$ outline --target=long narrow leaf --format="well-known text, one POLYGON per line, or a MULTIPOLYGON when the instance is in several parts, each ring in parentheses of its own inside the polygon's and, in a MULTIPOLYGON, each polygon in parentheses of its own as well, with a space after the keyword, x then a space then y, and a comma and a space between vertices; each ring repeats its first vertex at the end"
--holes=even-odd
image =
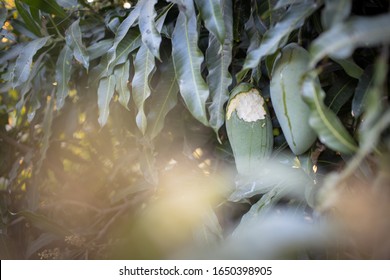
POLYGON ((93 60, 102 56, 107 53, 108 49, 109 50, 113 43, 113 40, 111 39, 105 39, 93 44, 87 48, 87 52, 90 60, 93 60))
POLYGON ((141 15, 139 21, 139 25, 140 31, 142 35, 142 39, 143 43, 147 46, 150 52, 158 59, 160 59, 159 51, 161 40, 161 36, 159 31, 157 30, 155 20, 157 14, 156 13, 154 7, 158 0, 150 0, 143 3, 141 9, 140 13, 141 15))
POLYGON ((5 21, 7 17, 7 9, 4 8, 0 8, 0 26, 3 26, 5 21))
POLYGON ((67 29, 66 34, 66 41, 67 45, 73 49, 73 54, 76 60, 81 63, 84 67, 86 69, 88 69, 89 65, 89 58, 88 53, 83 43, 82 42, 82 36, 79 24, 80 20, 79 18, 78 20, 74 21, 71 26, 67 29))
POLYGON ((109 113, 109 105, 114 93, 115 87, 115 76, 111 75, 112 76, 102 78, 100 81, 98 89, 98 98, 99 116, 98 120, 100 125, 103 126, 105 125, 108 119, 109 113))
POLYGON ((205 103, 209 95, 209 90, 201 74, 201 65, 203 61, 203 55, 198 46, 198 39, 197 24, 194 6, 192 2, 188 1, 189 4, 180 10, 172 37, 172 54, 174 62, 175 70, 179 85, 181 94, 188 108, 194 117, 204 124, 208 125, 205 103))
POLYGON ((219 40, 220 44, 224 44, 225 38, 225 27, 224 18, 222 14, 223 9, 221 3, 222 5, 223 0, 194 0, 200 12, 201 17, 204 21, 206 28, 219 40))
POLYGON ((20 0, 22 1, 29 5, 29 6, 34 7, 50 14, 53 14, 64 19, 67 15, 65 11, 62 7, 58 5, 56 1, 50 0, 20 0))
POLYGON ((56 65, 56 74, 55 74, 57 85, 56 98, 57 104, 56 102, 57 109, 61 109, 63 106, 66 98, 68 94, 69 90, 68 84, 70 79, 71 74, 72 62, 72 51, 66 44, 59 55, 56 65))
POLYGON ((311 113, 309 123, 316 132, 321 142, 333 150, 348 154, 356 151, 357 147, 355 142, 334 112, 325 106, 323 102, 325 94, 316 80, 318 78, 314 75, 307 75, 304 80, 302 90, 304 99, 311 109, 311 113))
POLYGON ((140 10, 143 4, 143 3, 148 0, 140 0, 135 7, 126 18, 119 26, 115 35, 114 42, 111 48, 108 50, 107 54, 108 60, 107 64, 108 63, 107 67, 111 67, 111 64, 115 62, 113 61, 116 59, 117 53, 117 49, 122 40, 124 39, 130 29, 138 19, 140 14, 140 10))
POLYGON ((13 87, 17 87, 28 79, 31 69, 33 57, 39 49, 41 49, 46 43, 50 37, 49 36, 34 40, 28 43, 24 48, 17 58, 15 66, 13 70, 12 79, 13 87))
POLYGON ((233 35, 233 23, 231 2, 226 0, 222 0, 222 9, 224 12, 224 20, 226 35, 223 45, 220 44, 218 39, 211 33, 209 37, 209 46, 206 53, 206 60, 209 73, 207 80, 210 90, 212 101, 211 105, 209 106, 210 118, 210 125, 217 134, 219 129, 223 124, 225 115, 223 106, 229 97, 229 93, 228 88, 232 82, 232 78, 230 74, 229 69, 232 59, 233 35))
POLYGON ((352 7, 352 1, 350 0, 325 0, 325 7, 321 15, 322 26, 323 25, 325 29, 329 29, 333 26, 344 21, 349 15, 351 11, 352 7))
POLYGON ((179 89, 175 75, 174 69, 173 62, 171 58, 169 58, 159 67, 161 74, 159 81, 156 87, 156 92, 152 96, 150 101, 151 103, 151 108, 147 115, 148 125, 147 133, 151 139, 155 138, 160 132, 163 128, 166 115, 172 110, 177 103, 177 96, 179 89))
POLYGON ((16 0, 15 3, 15 7, 16 7, 18 12, 22 18, 25 23, 27 28, 36 35, 39 36, 41 36, 41 31, 38 25, 34 20, 28 10, 28 9, 20 0, 16 0))
POLYGON ((127 60, 125 63, 120 65, 115 68, 114 73, 116 80, 116 91, 118 92, 119 96, 119 101, 127 110, 128 108, 128 103, 130 99, 130 91, 128 87, 129 82, 130 60, 127 60))
POLYGON ((145 134, 147 125, 147 120, 146 115, 144 109, 144 103, 146 99, 150 96, 151 92, 150 86, 149 84, 152 74, 155 69, 155 60, 153 55, 145 44, 143 44, 137 53, 134 63, 134 69, 135 73, 132 82, 132 88, 133 98, 136 105, 138 109, 136 120, 137 125, 143 134, 145 134))
POLYGON ((385 14, 383 15, 368 17, 355 17, 343 23, 336 25, 328 31, 321 34, 317 39, 313 41, 309 49, 311 57, 310 67, 314 67, 321 59, 328 55, 337 58, 346 58, 350 56, 357 47, 368 47, 390 42, 390 14, 385 14))
POLYGON ((245 75, 249 69, 254 68, 258 65, 263 57, 267 55, 273 54, 279 47, 285 43, 289 36, 292 31, 302 26, 307 18, 320 6, 315 3, 301 3, 303 4, 295 5, 291 6, 282 19, 273 27, 268 30, 264 36, 261 43, 260 47, 254 50, 248 54, 244 64, 243 68, 237 75, 238 81, 240 81, 245 75))

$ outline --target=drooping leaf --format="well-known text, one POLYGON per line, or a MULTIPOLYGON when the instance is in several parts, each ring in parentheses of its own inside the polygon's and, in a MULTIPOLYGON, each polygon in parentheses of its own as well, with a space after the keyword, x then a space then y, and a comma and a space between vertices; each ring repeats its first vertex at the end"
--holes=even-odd
POLYGON ((206 60, 209 73, 207 80, 209 86, 212 102, 209 107, 210 117, 210 125, 218 135, 219 128, 223 125, 225 118, 224 105, 229 97, 229 92, 228 88, 232 82, 232 78, 230 74, 229 69, 232 59, 233 35, 233 26, 232 9, 230 1, 222 0, 222 9, 224 13, 223 17, 226 31, 226 37, 223 44, 221 45, 218 39, 212 34, 209 35, 209 46, 206 52, 206 60))
POLYGON ((73 8, 77 6, 78 4, 78 0, 57 0, 58 4, 64 8, 73 8))
POLYGON ((26 45, 17 58, 15 66, 13 70, 12 78, 13 88, 18 86, 27 80, 30 74, 33 57, 39 49, 41 49, 47 42, 50 37, 49 36, 37 39, 30 42, 26 45))
POLYGON ((335 26, 329 30, 323 33, 316 39, 312 43, 309 49, 311 56, 311 60, 310 67, 312 68, 323 58, 328 55, 337 58, 341 59, 349 57, 357 47, 369 47, 384 43, 390 42, 390 21, 390 14, 368 17, 355 17, 335 26), (387 28, 377 28, 382 26, 387 28))
POLYGON ((9 49, 5 52, 1 52, 0 55, 0 65, 2 65, 6 64, 6 62, 14 59, 20 54, 26 45, 26 43, 19 43, 14 45, 9 49))
POLYGON ((357 151, 357 147, 354 140, 343 125, 335 113, 325 106, 323 101, 325 96, 324 92, 321 88, 319 82, 316 81, 317 77, 315 74, 311 73, 305 77, 302 88, 303 98, 309 106, 311 110, 309 122, 311 126, 316 132, 319 138, 323 144, 334 150, 342 153, 349 154, 357 151))
POLYGON ((172 59, 168 57, 164 62, 159 68, 161 72, 161 75, 155 91, 152 95, 150 99, 151 107, 147 115, 148 126, 147 131, 147 135, 152 139, 156 137, 160 132, 163 129, 165 117, 177 103, 177 96, 179 89, 175 75, 173 63, 172 59))
POLYGON ((23 217, 32 225, 44 231, 45 232, 50 232, 55 234, 58 236, 64 237, 70 235, 72 235, 72 232, 45 216, 29 211, 21 211, 16 213, 12 213, 12 215, 23 217))
POLYGON ((0 26, 4 26, 4 23, 7 17, 7 9, 3 8, 0 8, 0 26))
POLYGON ((142 35, 142 39, 143 43, 147 46, 150 52, 158 59, 160 59, 159 50, 161 41, 161 37, 160 33, 157 29, 155 24, 156 12, 154 7, 158 0, 150 0, 142 3, 142 6, 140 12, 141 15, 139 19, 139 25, 140 31, 142 35))
POLYGON ((220 44, 224 44, 225 40, 225 27, 224 18, 222 14, 223 9, 222 0, 194 0, 200 12, 200 14, 205 24, 205 27, 219 40, 220 44))
POLYGON ((153 73, 155 69, 155 59, 153 55, 145 44, 142 44, 140 49, 138 51, 134 61, 134 76, 132 82, 132 88, 133 98, 136 105, 138 109, 136 120, 137 125, 143 134, 145 134, 147 125, 147 120, 146 115, 144 109, 144 104, 145 100, 149 97, 151 93, 150 84, 150 80, 153 73))
POLYGON ((27 28, 36 35, 39 36, 41 36, 41 31, 38 24, 35 21, 32 17, 26 5, 19 0, 16 0, 15 3, 15 7, 16 7, 18 12, 22 18, 26 25, 26 29, 27 28))
POLYGON ((79 24, 80 20, 79 18, 78 20, 74 21, 68 29, 67 28, 66 35, 66 42, 69 47, 73 49, 73 54, 76 60, 81 63, 84 67, 86 69, 90 68, 89 67, 89 59, 87 51, 83 43, 82 42, 82 36, 79 24))
POLYGON ((351 79, 341 79, 343 80, 338 80, 334 83, 326 94, 325 101, 324 101, 327 106, 334 112, 337 114, 342 107, 353 95, 355 88, 356 84, 355 80, 351 79))
POLYGON ((128 103, 130 99, 130 91, 128 87, 129 82, 130 60, 127 60, 125 63, 120 65, 115 68, 114 73, 116 80, 116 91, 118 92, 119 96, 119 101, 127 110, 128 108, 128 103))
POLYGON ((192 2, 188 1, 188 5, 180 10, 172 37, 172 53, 175 70, 181 94, 189 110, 193 116, 205 125, 208 125, 205 103, 209 95, 209 90, 201 74, 201 65, 203 61, 203 55, 198 46, 198 36, 195 9, 192 2))
POLYGON ((71 50, 68 45, 64 45, 64 47, 61 51, 58 58, 56 65, 56 73, 55 75, 57 84, 56 97, 56 105, 58 109, 61 109, 63 106, 66 98, 68 94, 69 90, 68 84, 71 76, 72 62, 72 57, 73 55, 71 50))
POLYGON ((126 18, 119 26, 115 35, 114 41, 112 47, 108 50, 107 55, 107 67, 111 67, 113 70, 113 68, 116 64, 115 65, 115 61, 117 54, 117 49, 119 45, 126 36, 131 28, 139 17, 141 8, 144 5, 142 4, 148 0, 140 0, 135 7, 126 18), (114 65, 112 66, 113 63, 114 65))
POLYGON ((349 15, 351 11, 352 7, 352 1, 350 0, 325 0, 325 7, 322 12, 321 17, 322 24, 325 29, 329 29, 339 23, 343 22, 349 15))
POLYGON ((102 56, 107 53, 108 49, 112 46, 113 42, 113 40, 111 39, 105 39, 91 45, 87 48, 87 52, 88 54, 89 60, 93 60, 102 56))
POLYGON ((109 105, 114 93, 116 81, 115 80, 115 76, 111 75, 110 76, 102 78, 99 83, 98 92, 97 91, 98 96, 98 100, 99 116, 98 120, 100 125, 103 126, 105 125, 108 119, 109 113, 109 105))
POLYGON ((359 118, 363 112, 365 105, 366 105, 368 93, 370 92, 374 78, 373 71, 373 65, 369 66, 365 69, 363 74, 360 78, 357 86, 356 89, 354 97, 352 101, 352 114, 355 118, 359 118))
POLYGON ((301 2, 306 2, 306 0, 279 0, 276 4, 274 8, 275 9, 283 8, 289 5, 298 4, 303 3, 301 2))
POLYGON ((237 75, 237 80, 240 81, 245 75, 249 69, 254 68, 259 64, 261 60, 264 56, 272 54, 281 46, 286 43, 288 37, 292 31, 302 26, 307 18, 320 6, 315 3, 302 3, 302 4, 290 6, 286 13, 284 17, 266 32, 262 40, 260 47, 254 50, 247 55, 243 68, 237 75))
POLYGON ((363 69, 358 66, 353 60, 352 58, 341 59, 333 58, 332 56, 332 60, 333 60, 339 64, 349 76, 355 78, 355 79, 359 79, 363 73, 363 69))
POLYGON ((126 35, 123 39, 118 46, 116 50, 116 56, 110 64, 109 61, 109 55, 104 55, 101 60, 99 65, 94 68, 91 72, 91 78, 93 83, 97 81, 101 78, 112 74, 115 66, 125 63, 128 58, 128 56, 131 52, 140 47, 141 43, 142 43, 141 36, 137 28, 132 28, 126 35))
POLYGON ((62 7, 58 5, 57 1, 49 0, 20 0, 32 7, 34 7, 50 14, 53 14, 61 18, 65 18, 67 15, 65 11, 62 7))

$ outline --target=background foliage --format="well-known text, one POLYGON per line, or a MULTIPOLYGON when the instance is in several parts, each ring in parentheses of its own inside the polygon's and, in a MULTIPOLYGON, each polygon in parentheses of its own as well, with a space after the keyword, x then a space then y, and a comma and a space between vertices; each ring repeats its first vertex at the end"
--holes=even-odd
POLYGON ((390 194, 388 71, 390 32, 389 2, 384 0, 281 0, 277 1, 199 0, 140 0, 127 10, 119 0, 84 1, 8 0, 0 4, 0 188, 0 254, 2 259, 15 259, 195 258, 390 258, 388 210, 390 194), (253 84, 262 91, 271 113, 274 129, 274 151, 266 167, 254 178, 238 177, 224 126, 225 107, 231 88, 243 81, 253 84), (311 112, 309 121, 319 139, 307 153, 297 157, 289 150, 274 113, 269 88, 273 65, 281 49, 290 42, 298 43, 310 52, 310 62, 302 82, 302 95, 311 112), (321 88, 313 82, 320 78, 321 88))

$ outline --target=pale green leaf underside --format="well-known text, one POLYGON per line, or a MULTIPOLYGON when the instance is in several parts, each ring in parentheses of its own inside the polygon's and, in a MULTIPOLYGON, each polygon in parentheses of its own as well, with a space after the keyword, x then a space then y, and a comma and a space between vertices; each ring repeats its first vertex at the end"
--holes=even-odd
POLYGON ((209 90, 201 74, 201 65, 203 61, 203 55, 198 46, 198 37, 197 24, 195 12, 193 5, 188 5, 185 13, 180 10, 172 37, 172 54, 174 62, 175 70, 181 94, 189 110, 195 118, 204 124, 208 125, 205 103, 209 95, 209 90), (186 14, 191 16, 187 19, 186 14))
POLYGON ((385 14, 383 15, 368 17, 355 17, 343 23, 338 24, 326 32, 322 33, 317 39, 313 41, 309 49, 311 56, 311 60, 310 67, 312 68, 323 58, 328 55, 340 59, 349 57, 357 47, 369 47, 383 43, 390 43, 390 14, 385 14))
POLYGON ((73 52, 75 59, 83 65, 85 69, 89 69, 89 58, 87 50, 82 42, 82 36, 79 24, 80 20, 81 19, 79 19, 72 23, 72 25, 67 29, 66 34, 66 42, 69 47, 73 49, 73 52))
POLYGON ((99 116, 98 120, 100 125, 103 126, 105 125, 108 119, 109 113, 109 105, 114 93, 116 80, 115 82, 115 76, 111 75, 112 76, 102 78, 100 81, 98 89, 98 100, 99 116))
POLYGON ((341 122, 338 118, 336 114, 324 105, 323 101, 325 94, 316 80, 318 78, 313 75, 307 75, 304 80, 302 90, 304 99, 311 109, 311 113, 309 121, 310 125, 316 132, 321 142, 333 150, 347 154, 357 151, 357 147, 355 142, 341 122))
POLYGON ((68 95, 69 89, 68 85, 70 78, 71 74, 72 62, 72 57, 73 55, 71 50, 66 44, 60 53, 56 65, 56 73, 55 75, 57 84, 56 97, 56 101, 57 101, 56 105, 58 109, 62 108, 64 104, 66 96, 68 95))
POLYGON ((118 92, 119 98, 119 103, 125 107, 127 110, 128 108, 128 103, 130 99, 130 91, 128 87, 130 71, 130 60, 127 60, 125 63, 120 65, 115 68, 114 73, 116 80, 116 91, 118 92))

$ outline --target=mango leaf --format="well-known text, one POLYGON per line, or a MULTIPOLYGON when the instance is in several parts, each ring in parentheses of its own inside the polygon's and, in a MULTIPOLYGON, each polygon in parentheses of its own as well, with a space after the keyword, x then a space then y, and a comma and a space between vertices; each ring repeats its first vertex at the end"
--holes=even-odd
POLYGON ((311 109, 311 113, 309 121, 310 125, 316 132, 323 144, 336 151, 347 154, 350 154, 357 151, 357 147, 355 142, 334 112, 325 106, 323 102, 325 94, 321 88, 316 75, 310 72, 304 79, 302 89, 304 99, 311 109))
POLYGON ((73 55, 71 49, 65 44, 59 55, 56 65, 56 71, 55 75, 57 84, 56 96, 57 104, 56 102, 57 109, 61 109, 63 106, 66 98, 68 94, 69 90, 68 84, 71 76, 72 62, 72 57, 73 55))
POLYGON ((197 22, 195 13, 195 9, 191 1, 187 1, 188 5, 180 10, 172 36, 172 53, 176 75, 179 83, 180 92, 189 110, 195 118, 205 125, 208 125, 207 115, 205 107, 205 103, 209 95, 209 90, 201 74, 201 65, 203 61, 203 55, 198 46, 198 41, 197 22))
POLYGON ((79 24, 80 20, 79 18, 78 20, 74 21, 71 25, 66 31, 66 35, 65 39, 68 46, 73 49, 73 54, 76 60, 81 63, 84 67, 84 68, 88 70, 89 66, 89 59, 87 51, 85 47, 82 42, 82 36, 79 24))
POLYGON ((147 134, 151 139, 155 138, 160 132, 163 129, 165 117, 177 103, 177 96, 179 89, 175 75, 175 73, 172 58, 169 58, 163 61, 165 62, 159 67, 161 74, 158 84, 156 86, 156 92, 150 97, 151 108, 147 116, 148 125, 147 134))
POLYGON ((15 2, 15 6, 19 14, 22 18, 25 23, 27 28, 32 32, 39 37, 40 35, 41 37, 41 31, 39 26, 35 20, 32 17, 26 5, 19 0, 16 0, 15 2))
POLYGON ((30 74, 33 57, 39 49, 41 49, 47 42, 50 37, 48 36, 41 38, 37 39, 30 42, 25 46, 17 58, 15 66, 12 73, 12 82, 14 88, 18 86, 27 80, 30 74))
POLYGON ((132 82, 132 88, 133 98, 136 105, 138 109, 136 120, 137 125, 143 134, 145 134, 147 125, 147 120, 146 115, 144 109, 144 103, 146 99, 150 96, 151 92, 149 83, 153 73, 155 69, 155 59, 153 55, 145 44, 142 44, 140 49, 138 51, 134 61, 134 69, 135 73, 132 82))
POLYGON ((111 47, 113 43, 113 40, 111 39, 105 39, 93 44, 87 48, 87 50, 88 56, 90 61, 100 57, 107 53, 107 52, 111 47))
POLYGON ((142 39, 143 43, 147 46, 150 52, 158 59, 160 59, 159 51, 161 40, 161 36, 155 25, 156 13, 154 7, 158 0, 150 0, 142 3, 142 6, 140 12, 141 15, 139 19, 139 28, 142 35, 142 39))
POLYGON ((138 20, 140 13, 141 8, 144 2, 148 1, 146 0, 140 0, 135 7, 126 18, 119 26, 115 35, 114 41, 112 47, 108 50, 107 55, 107 67, 109 67, 113 68, 112 64, 115 64, 115 60, 117 55, 117 49, 119 45, 126 36, 131 27, 133 26, 136 20, 138 20))
POLYGON ((257 67, 261 60, 264 56, 273 54, 280 47, 285 44, 291 32, 298 28, 302 26, 307 18, 317 9, 318 9, 319 5, 315 3, 302 3, 302 4, 290 6, 290 7, 285 14, 285 16, 265 33, 261 43, 260 47, 248 53, 243 68, 237 75, 237 80, 241 81, 245 76, 249 69, 257 67))
POLYGON ((57 3, 64 8, 73 8, 77 6, 78 4, 78 0, 57 0, 57 3))
POLYGON ((340 59, 346 58, 352 55, 354 50, 359 47, 369 47, 390 42, 390 28, 386 28, 390 25, 390 14, 368 17, 355 17, 348 20, 343 23, 338 24, 329 30, 323 33, 316 39, 312 43, 309 49, 311 56, 310 68, 312 68, 323 58, 328 55, 340 59), (380 27, 387 27, 385 28, 378 28, 380 27))
POLYGON ((371 65, 365 69, 363 74, 359 80, 352 103, 352 114, 355 118, 359 118, 363 112, 365 105, 366 105, 368 93, 370 92, 374 79, 373 66, 371 65))
POLYGON ((62 7, 57 4, 57 1, 49 0, 20 0, 22 1, 28 5, 32 7, 34 7, 50 14, 53 14, 61 18, 63 18, 67 17, 67 15, 65 11, 62 7))
POLYGON ((6 20, 7 16, 7 9, 3 8, 0 8, 0 26, 2 27, 4 24, 6 20))
POLYGON ((301 2, 306 2, 306 0, 279 0, 276 4, 274 8, 275 9, 283 8, 289 5, 298 4, 303 3, 301 2))
POLYGON ((335 58, 331 57, 332 59, 333 60, 339 64, 349 76, 355 78, 355 79, 359 79, 363 73, 363 69, 356 64, 353 60, 352 58, 340 59, 335 58))
POLYGON ((350 79, 346 79, 338 80, 334 83, 326 94, 325 103, 331 110, 337 114, 345 103, 352 97, 355 90, 356 83, 354 79, 348 78, 350 79))
POLYGON ((128 103, 130 99, 130 91, 128 87, 129 82, 130 60, 127 60, 125 63, 120 65, 115 68, 114 73, 116 80, 116 91, 118 92, 119 96, 119 100, 120 104, 124 106, 127 110, 128 108, 128 103))
POLYGON ((30 224, 45 232, 49 232, 59 236, 64 237, 72 234, 73 233, 64 227, 58 224, 54 221, 45 216, 29 211, 21 211, 16 213, 11 213, 12 215, 20 217, 24 217, 30 224))
POLYGON ((22 51, 26 45, 26 43, 19 43, 14 45, 9 49, 5 52, 1 52, 0 55, 0 65, 2 65, 6 64, 7 61, 10 61, 16 58, 22 51))
POLYGON ((329 29, 339 23, 343 22, 350 14, 352 7, 352 1, 350 0, 325 0, 325 7, 322 12, 321 16, 321 20, 322 24, 325 29, 329 29))
MULTIPOLYGON (((199 10, 202 19, 203 19, 205 26, 218 40, 220 44, 224 44, 225 40, 225 27, 224 18, 222 14, 223 9, 221 8, 223 0, 194 0, 199 10)), ((229 17, 232 18, 232 16, 229 17)))
POLYGON ((229 92, 228 88, 232 82, 232 78, 230 74, 229 69, 232 59, 233 35, 233 26, 232 9, 230 1, 222 0, 222 4, 221 9, 224 13, 223 17, 226 33, 226 37, 223 44, 221 45, 218 39, 212 34, 209 35, 209 46, 206 52, 206 60, 209 73, 207 80, 209 86, 212 102, 208 109, 210 114, 210 125, 218 135, 218 131, 223 124, 225 119, 224 105, 229 97, 229 92))
POLYGON ((111 75, 109 77, 105 77, 100 80, 98 90, 98 100, 99 116, 98 120, 100 125, 103 126, 105 125, 108 119, 109 113, 109 105, 114 93, 116 80, 115 82, 115 76, 111 75))

